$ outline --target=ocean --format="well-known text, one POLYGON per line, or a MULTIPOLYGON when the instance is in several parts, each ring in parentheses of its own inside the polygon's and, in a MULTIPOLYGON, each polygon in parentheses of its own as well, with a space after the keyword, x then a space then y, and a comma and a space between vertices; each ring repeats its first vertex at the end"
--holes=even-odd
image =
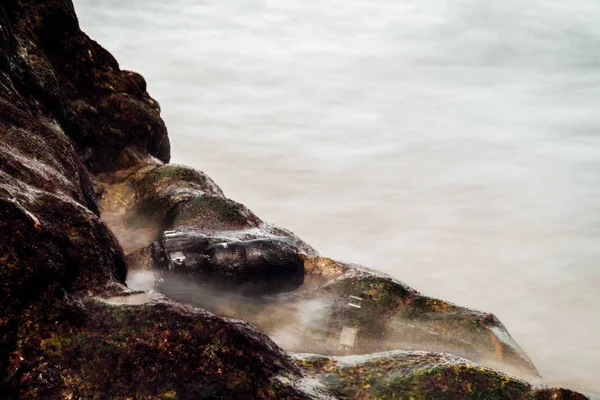
POLYGON ((150 94, 160 102, 172 143, 172 162, 190 165, 212 176, 229 197, 245 204, 263 219, 288 228, 329 257, 360 263, 388 273, 426 294, 495 314, 536 364, 547 383, 600 393, 600 22, 600 3, 593 0, 456 0, 329 0, 300 2, 288 0, 126 0, 74 0, 82 29, 113 53, 123 67, 144 74, 150 94))

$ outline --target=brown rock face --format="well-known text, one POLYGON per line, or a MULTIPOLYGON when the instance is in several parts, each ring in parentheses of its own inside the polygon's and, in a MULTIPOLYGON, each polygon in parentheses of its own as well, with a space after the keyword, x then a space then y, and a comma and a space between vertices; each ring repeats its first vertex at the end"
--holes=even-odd
POLYGON ((49 121, 58 123, 72 141, 85 164, 92 173, 116 170, 134 165, 147 156, 151 155, 166 163, 170 157, 170 147, 166 128, 161 118, 158 103, 147 94, 145 81, 140 75, 129 71, 121 71, 117 62, 109 53, 81 31, 71 1, 67 0, 24 1, 8 0, 3 4, 0 14, 2 29, 0 60, 6 92, 4 98, 24 111, 33 113, 37 117, 44 115, 49 121))
POLYGON ((83 299, 56 293, 44 297, 44 303, 29 307, 27 314, 27 322, 16 329, 20 339, 28 341, 27 346, 21 345, 12 353, 6 392, 14 398, 83 398, 87 399, 140 398, 281 398, 297 397, 294 390, 271 380, 276 375, 292 378, 300 373, 294 361, 274 345, 262 334, 247 324, 225 320, 202 310, 172 303, 157 295, 144 294, 128 294, 107 298, 87 297, 83 299), (46 327, 32 337, 32 324, 46 327))
POLYGON ((277 375, 294 377, 299 369, 283 351, 249 325, 230 321, 161 298, 136 297, 123 285, 126 275, 124 255, 118 242, 100 219, 90 174, 127 168, 150 156, 166 162, 169 158, 169 142, 157 103, 148 96, 142 76, 121 70, 111 55, 80 31, 70 0, 22 1, 6 0, 0 4, 0 398, 220 398, 227 397, 270 398, 291 396, 297 391, 273 379, 277 375))

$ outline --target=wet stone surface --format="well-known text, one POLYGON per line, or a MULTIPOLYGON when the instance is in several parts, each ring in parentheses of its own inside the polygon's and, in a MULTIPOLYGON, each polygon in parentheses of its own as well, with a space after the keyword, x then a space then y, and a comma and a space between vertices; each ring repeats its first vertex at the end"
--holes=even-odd
POLYGON ((380 399, 455 399, 459 398, 482 399, 584 399, 582 395, 568 390, 543 388, 529 384, 521 380, 501 375, 494 371, 449 354, 422 352, 395 351, 364 356, 328 357, 306 354, 296 355, 306 373, 305 378, 312 385, 337 398, 380 399))
POLYGON ((174 275, 181 274, 215 285, 237 287, 247 293, 263 294, 291 291, 302 285, 304 281, 304 266, 302 258, 292 244, 288 240, 259 239, 239 241, 212 243, 209 238, 198 235, 187 235, 181 232, 169 231, 151 245, 154 269, 161 275, 161 280, 166 280, 174 275))

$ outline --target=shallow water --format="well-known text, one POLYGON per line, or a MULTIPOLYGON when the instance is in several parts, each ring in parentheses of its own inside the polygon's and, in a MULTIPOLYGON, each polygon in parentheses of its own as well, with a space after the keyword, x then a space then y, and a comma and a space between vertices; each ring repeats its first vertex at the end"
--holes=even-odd
POLYGON ((83 29, 112 52, 124 68, 139 71, 147 78, 150 93, 160 102, 171 134, 173 161, 199 167, 218 182, 227 195, 247 205, 265 220, 287 227, 328 256, 364 264, 388 272, 425 293, 497 314, 549 383, 600 392, 600 205, 600 3, 593 0, 456 1, 428 0, 335 0, 297 2, 289 0, 243 1, 74 0, 83 29))

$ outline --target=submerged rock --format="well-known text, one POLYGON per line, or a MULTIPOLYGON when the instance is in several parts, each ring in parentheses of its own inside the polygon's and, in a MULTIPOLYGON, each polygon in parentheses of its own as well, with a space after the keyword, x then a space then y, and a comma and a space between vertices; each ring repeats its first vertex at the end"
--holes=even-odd
POLYGON ((452 353, 490 366, 534 376, 539 375, 534 365, 501 323, 493 314, 476 311, 437 299, 422 295, 406 285, 386 275, 356 265, 345 265, 346 271, 335 279, 316 289, 298 295, 303 298, 327 300, 334 304, 331 324, 338 327, 329 332, 329 336, 335 336, 332 332, 340 332, 344 325, 357 330, 357 343, 350 349, 346 346, 339 346, 334 354, 359 354, 396 349, 417 350, 432 350, 452 353), (347 306, 351 301, 351 297, 361 298, 361 309, 358 313, 356 308, 347 306))

